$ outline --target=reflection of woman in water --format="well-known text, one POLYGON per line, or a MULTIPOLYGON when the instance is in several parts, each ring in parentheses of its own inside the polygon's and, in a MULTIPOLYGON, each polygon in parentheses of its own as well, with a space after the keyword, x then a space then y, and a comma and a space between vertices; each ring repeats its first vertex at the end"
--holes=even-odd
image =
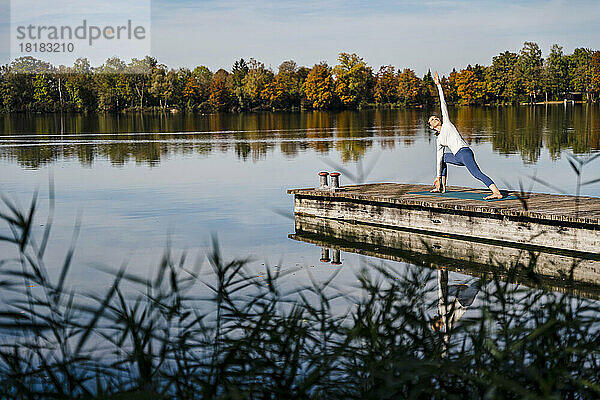
POLYGON ((431 329, 445 332, 444 341, 447 345, 449 341, 449 335, 458 320, 463 316, 467 309, 473 302, 481 287, 481 283, 479 279, 474 279, 464 283, 454 284, 450 285, 448 282, 448 271, 442 270, 438 270, 438 314, 431 322, 431 329))
POLYGON ((483 199, 500 199, 503 197, 499 190, 492 180, 482 172, 475 161, 473 152, 469 146, 449 119, 447 107, 445 102, 443 90, 440 82, 438 73, 435 71, 434 81, 438 89, 443 121, 437 116, 431 116, 428 121, 429 127, 436 131, 437 141, 437 174, 434 182, 435 188, 430 192, 445 192, 446 188, 447 164, 452 164, 462 166, 466 166, 471 175, 485 184, 493 193, 483 199), (450 149, 451 153, 444 153, 446 147, 450 149))

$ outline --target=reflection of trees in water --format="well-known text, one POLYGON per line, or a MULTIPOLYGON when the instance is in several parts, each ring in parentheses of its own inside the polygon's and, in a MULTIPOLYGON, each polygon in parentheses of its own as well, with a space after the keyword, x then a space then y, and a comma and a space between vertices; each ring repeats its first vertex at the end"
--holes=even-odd
POLYGON ((240 158, 244 160, 248 159, 249 155, 251 154, 251 150, 250 145, 246 142, 240 142, 236 143, 235 148, 236 155, 240 158))
MULTIPOLYGON (((416 135, 424 128, 424 115, 422 110, 414 109, 401 109, 399 110, 385 109, 375 111, 374 116, 373 129, 375 136, 384 137, 394 137, 399 136, 404 138, 403 142, 405 146, 410 146, 414 144, 416 135)), ((396 138, 390 138, 388 139, 380 139, 379 143, 382 149, 394 149, 396 144, 396 138)))
MULTIPOLYGON (((60 143, 60 139, 50 139, 48 145, 18 146, 4 149, 4 154, 0 153, 0 157, 17 160, 20 165, 30 168, 37 168, 61 159, 78 159, 83 166, 91 166, 96 159, 101 158, 108 159, 113 165, 121 166, 130 161, 152 165, 160 164, 161 159, 171 154, 187 154, 191 153, 204 154, 216 149, 228 151, 230 146, 228 144, 225 149, 221 149, 213 143, 196 143, 198 144, 157 142, 166 138, 162 135, 149 134, 138 137, 135 141, 130 139, 125 141, 118 136, 110 135, 102 136, 103 140, 113 141, 112 143, 76 144, 53 144, 52 142, 60 143)), ((192 135, 185 135, 191 139, 192 135)), ((176 139, 183 139, 181 136, 176 139)))
POLYGON ((600 149, 600 111, 598 105, 583 105, 572 108, 573 117, 569 120, 572 124, 572 129, 567 129, 567 139, 570 147, 572 147, 574 153, 586 153, 593 149, 600 149))
POLYGON ((395 147, 395 140, 393 139, 382 139, 379 141, 381 148, 388 150, 393 150, 395 147))
POLYGON ((492 134, 492 141, 494 149, 502 154, 510 154, 519 153, 525 162, 534 163, 539 159, 542 147, 546 147, 552 159, 557 159, 565 149, 570 148, 576 153, 586 153, 596 149, 600 149, 600 111, 596 105, 582 105, 568 106, 558 105, 556 106, 517 107, 502 107, 493 111, 494 117, 487 128, 492 134))
POLYGON ((484 118, 484 113, 482 108, 466 107, 457 108, 454 112, 450 111, 450 119, 468 143, 472 143, 474 137, 484 131, 483 128, 484 127, 482 118, 484 118))
MULTIPOLYGON (((236 155, 244 161, 250 158, 254 161, 265 158, 268 150, 274 148, 274 143, 266 141, 274 138, 273 133, 269 128, 269 122, 261 119, 259 115, 254 114, 243 120, 238 118, 229 125, 221 120, 218 126, 218 131, 235 131, 232 133, 226 133, 230 139, 232 134, 235 141, 235 149, 236 155)), ((225 120, 229 117, 225 114, 218 114, 225 120)))
POLYGON ((509 108, 495 110, 496 118, 494 118, 495 124, 491 126, 493 149, 502 154, 510 154, 519 153, 524 162, 529 163, 537 163, 543 146, 543 134, 548 131, 547 118, 547 114, 540 107, 507 107, 509 108))
POLYGON ((308 142, 308 146, 314 149, 318 153, 327 154, 331 147, 331 139, 333 136, 333 128, 335 125, 335 118, 333 113, 321 111, 306 112, 306 116, 304 128, 306 131, 306 137, 313 140, 308 142), (326 140, 314 140, 315 139, 321 139, 321 138, 326 140))
POLYGON ((54 160, 62 158, 72 158, 76 155, 68 148, 53 146, 29 146, 25 147, 19 147, 11 148, 9 153, 4 156, 9 159, 16 159, 21 166, 28 168, 36 169, 54 160))
POLYGON ((364 129, 373 127, 373 122, 372 113, 359 113, 348 111, 342 111, 336 115, 336 138, 351 138, 354 140, 337 140, 335 147, 340 153, 342 162, 353 161, 357 161, 363 158, 368 149, 372 148, 372 140, 365 139, 363 140, 355 140, 361 138, 373 137, 373 133, 372 129, 364 129))
MULTIPOLYGON (((411 146, 418 135, 422 134, 426 117, 438 110, 408 109, 384 109, 375 110, 331 112, 319 111, 303 112, 216 114, 96 114, 87 116, 82 114, 25 114, 0 116, 1 134, 15 136, 26 134, 36 136, 9 139, 20 144, 31 143, 35 146, 0 147, 0 157, 15 160, 25 167, 36 168, 59 159, 77 159, 84 165, 89 166, 99 158, 106 158, 116 165, 122 165, 130 160, 153 165, 173 154, 205 154, 213 151, 226 152, 233 151, 242 160, 259 160, 278 147, 284 156, 292 158, 308 148, 325 155, 333 149, 339 152, 343 162, 360 160, 372 148, 375 137, 383 149, 393 149, 398 141, 392 137, 401 137, 404 146, 411 146)), ((600 108, 596 105, 554 105, 529 107, 467 107, 450 110, 450 117, 470 144, 490 140, 495 151, 501 154, 520 154, 525 162, 536 163, 544 145, 552 158, 556 160, 566 148, 572 148, 575 153, 587 153, 593 149, 600 149, 600 108)))
POLYGON ((282 141, 280 144, 280 150, 283 155, 287 158, 291 159, 296 157, 301 150, 305 150, 308 146, 306 143, 295 141, 282 141))

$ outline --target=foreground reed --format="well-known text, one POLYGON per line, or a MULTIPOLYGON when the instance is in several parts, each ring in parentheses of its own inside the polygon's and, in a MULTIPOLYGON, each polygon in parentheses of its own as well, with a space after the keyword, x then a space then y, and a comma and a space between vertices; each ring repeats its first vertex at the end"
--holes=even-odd
MULTIPOLYGON (((5 198, 0 241, 14 245, 17 257, 0 259, 2 308, 0 312, 0 399, 92 398, 107 399, 284 399, 499 398, 600 398, 600 327, 598 302, 532 289, 501 281, 493 275, 478 283, 477 301, 471 308, 469 316, 443 324, 431 314, 449 294, 439 290, 441 272, 418 267, 400 275, 388 264, 367 264, 358 277, 358 288, 335 287, 334 281, 315 282, 286 291, 286 273, 268 266, 260 278, 248 270, 248 260, 224 260, 215 239, 207 264, 210 274, 167 250, 153 278, 129 274, 125 267, 105 270, 114 277, 103 295, 80 293, 66 285, 75 245, 71 247, 56 277, 50 275, 43 259, 51 229, 51 216, 39 238, 32 233, 38 204, 35 195, 29 208, 23 210, 5 198)), ((532 274, 534 265, 498 265, 504 271, 532 274)))

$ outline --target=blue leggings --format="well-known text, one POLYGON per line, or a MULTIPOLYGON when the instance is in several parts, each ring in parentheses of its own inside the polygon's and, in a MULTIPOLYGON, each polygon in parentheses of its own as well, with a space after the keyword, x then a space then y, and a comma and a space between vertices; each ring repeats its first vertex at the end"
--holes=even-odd
POLYGON ((482 182, 488 187, 494 183, 490 178, 481 171, 474 158, 474 155, 471 149, 467 147, 462 147, 455 155, 451 153, 444 153, 442 164, 442 176, 447 176, 447 163, 454 164, 452 165, 466 166, 471 175, 482 182))

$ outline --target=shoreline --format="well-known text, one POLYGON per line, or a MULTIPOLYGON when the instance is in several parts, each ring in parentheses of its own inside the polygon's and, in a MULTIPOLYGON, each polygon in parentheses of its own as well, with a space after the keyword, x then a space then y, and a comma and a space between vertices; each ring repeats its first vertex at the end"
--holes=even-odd
MULTIPOLYGON (((424 104, 407 106, 395 104, 369 104, 363 107, 353 108, 315 109, 298 107, 287 109, 257 109, 205 112, 181 110, 177 108, 159 109, 155 107, 135 108, 131 108, 118 111, 105 111, 101 112, 95 111, 62 111, 58 110, 45 112, 31 111, 5 112, 0 112, 0 116, 21 115, 52 115, 56 114, 83 115, 89 116, 94 115, 118 115, 139 114, 204 115, 227 114, 260 113, 276 113, 280 112, 291 113, 318 112, 330 112, 334 113, 348 111, 385 110, 403 110, 426 109, 439 106, 437 103, 435 104, 424 104)), ((449 104, 450 107, 459 108, 493 108, 516 107, 525 107, 549 105, 591 105, 593 106, 599 104, 594 102, 580 101, 549 101, 532 103, 523 102, 518 104, 493 104, 489 103, 477 105, 471 105, 449 104)))

